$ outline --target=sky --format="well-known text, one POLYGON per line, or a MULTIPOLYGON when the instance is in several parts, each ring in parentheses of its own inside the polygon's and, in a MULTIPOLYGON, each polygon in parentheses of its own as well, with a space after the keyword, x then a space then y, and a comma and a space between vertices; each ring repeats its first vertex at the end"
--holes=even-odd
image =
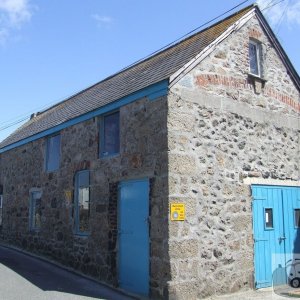
MULTIPOLYGON (((0 0, 0 142, 19 126, 33 113, 44 109, 99 81, 181 37, 210 20, 244 2, 237 10, 255 2, 250 0, 215 0, 211 1, 189 0, 86 0, 0 0)), ((258 0, 261 9, 267 8, 263 12, 298 73, 300 73, 300 0, 258 0)))

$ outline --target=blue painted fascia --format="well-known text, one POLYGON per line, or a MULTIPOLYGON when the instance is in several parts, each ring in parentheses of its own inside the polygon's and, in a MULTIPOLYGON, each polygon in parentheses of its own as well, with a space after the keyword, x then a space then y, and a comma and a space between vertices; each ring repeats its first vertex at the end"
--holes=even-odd
POLYGON ((41 132, 29 137, 9 145, 4 147, 0 150, 0 154, 15 148, 49 135, 54 134, 66 128, 74 125, 88 120, 92 118, 109 112, 120 108, 121 107, 140 99, 146 97, 151 101, 163 96, 167 95, 168 91, 169 81, 170 80, 166 79, 135 92, 119 99, 113 102, 103 106, 95 110, 79 116, 75 118, 41 132))

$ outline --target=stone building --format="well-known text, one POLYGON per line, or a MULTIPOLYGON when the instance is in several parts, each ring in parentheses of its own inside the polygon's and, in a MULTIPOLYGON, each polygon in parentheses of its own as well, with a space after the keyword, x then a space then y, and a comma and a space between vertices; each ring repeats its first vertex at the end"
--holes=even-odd
POLYGON ((112 286, 156 299, 201 299, 214 294, 229 293, 244 289, 271 286, 273 270, 287 261, 273 260, 274 254, 281 253, 290 258, 294 255, 300 216, 299 188, 300 126, 300 78, 257 6, 249 6, 219 22, 51 107, 32 116, 30 120, 0 144, 1 227, 0 232, 1 243, 11 245, 57 261, 112 286))

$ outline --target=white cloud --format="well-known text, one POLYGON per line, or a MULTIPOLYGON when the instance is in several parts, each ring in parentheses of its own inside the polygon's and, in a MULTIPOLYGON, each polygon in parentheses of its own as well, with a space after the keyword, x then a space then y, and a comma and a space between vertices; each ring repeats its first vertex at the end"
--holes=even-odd
POLYGON ((287 19, 292 23, 298 23, 296 24, 300 25, 300 2, 296 2, 292 7, 292 8, 287 11, 287 19))
POLYGON ((289 26, 300 25, 300 2, 297 0, 256 0, 260 8, 266 16, 272 26, 277 26, 282 22, 289 26), (268 8, 265 10, 263 9, 268 8))
POLYGON ((106 26, 106 27, 112 24, 114 20, 111 17, 107 16, 102 16, 98 14, 93 14, 92 17, 95 21, 96 19, 97 24, 99 27, 106 26))
POLYGON ((32 16, 32 12, 33 8, 29 2, 31 0, 0 0, 0 42, 1 44, 5 43, 9 36, 13 30, 20 29, 22 25, 30 20, 32 16))

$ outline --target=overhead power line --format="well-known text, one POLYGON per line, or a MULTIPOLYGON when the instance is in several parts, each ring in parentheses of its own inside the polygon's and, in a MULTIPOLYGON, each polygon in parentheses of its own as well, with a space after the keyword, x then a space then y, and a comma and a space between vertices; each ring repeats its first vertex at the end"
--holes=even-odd
POLYGON ((261 9, 261 11, 264 11, 273 7, 279 4, 280 3, 286 1, 284 0, 272 0, 267 6, 261 9))
POLYGON ((276 29, 276 34, 278 34, 279 30, 285 15, 286 15, 290 2, 290 0, 288 0, 284 10, 283 11, 281 16, 277 24, 276 29))
POLYGON ((244 1, 230 9, 214 18, 206 22, 199 26, 182 36, 173 41, 166 45, 153 52, 146 56, 138 60, 124 68, 119 72, 121 72, 139 63, 156 54, 161 51, 162 51, 171 46, 175 44, 185 38, 191 35, 195 32, 199 30, 205 26, 218 19, 232 11, 249 1, 251 0, 246 0, 244 1))
POLYGON ((7 125, 5 125, 1 127, 0 126, 0 131, 2 131, 18 124, 23 122, 29 118, 27 117, 25 117, 25 118, 17 120, 18 121, 14 121, 14 122, 7 125))
MULTIPOLYGON (((240 3, 232 8, 202 24, 179 38, 164 46, 157 50, 127 66, 119 71, 121 72, 141 62, 163 50, 175 44, 181 40, 191 35, 205 26, 213 22, 227 14, 231 12, 237 8, 250 1, 251 0, 245 0, 240 3)), ((18 124, 23 122, 27 119, 29 119, 32 113, 41 109, 35 109, 36 110, 29 112, 31 113, 26 114, 26 116, 22 115, 16 119, 11 119, 7 121, 1 122, 0 121, 0 125, 4 126, 0 127, 0 131, 2 131, 18 124)), ((44 110, 49 107, 50 104, 46 105, 48 106, 42 108, 43 111, 44 110)))

